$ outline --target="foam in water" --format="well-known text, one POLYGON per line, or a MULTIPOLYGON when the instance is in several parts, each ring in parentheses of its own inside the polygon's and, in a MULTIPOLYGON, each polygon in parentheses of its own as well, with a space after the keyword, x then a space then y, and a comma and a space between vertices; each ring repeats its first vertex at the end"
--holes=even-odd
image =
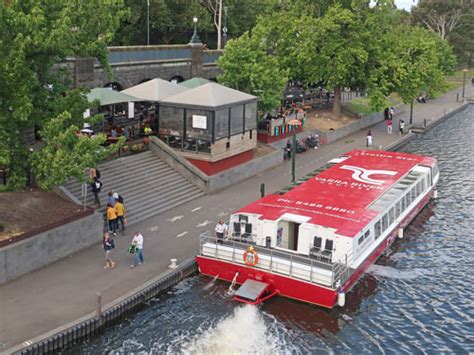
POLYGON ((183 345, 182 351, 185 354, 274 354, 277 350, 277 339, 270 334, 257 307, 249 305, 245 305, 242 307, 237 307, 232 315, 225 319, 219 322, 216 326, 212 327, 201 334, 196 335, 189 343, 183 345))
POLYGON ((396 279, 411 280, 426 274, 426 272, 422 270, 418 269, 408 270, 399 270, 392 267, 385 266, 379 265, 372 265, 369 271, 372 275, 389 278, 396 279))

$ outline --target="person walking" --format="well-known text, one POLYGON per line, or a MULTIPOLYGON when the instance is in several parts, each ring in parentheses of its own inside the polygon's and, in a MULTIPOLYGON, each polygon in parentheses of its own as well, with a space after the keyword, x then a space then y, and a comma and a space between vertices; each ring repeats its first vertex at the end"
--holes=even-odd
POLYGON ((125 208, 123 204, 119 201, 121 200, 117 200, 117 201, 114 208, 117 216, 117 229, 119 229, 119 225, 120 223, 121 227, 122 232, 125 231, 125 208))
POLYGON ((370 128, 367 133, 366 141, 367 143, 367 147, 372 147, 373 141, 373 137, 371 133, 371 132, 370 128))
POLYGON ((400 136, 403 136, 404 132, 405 123, 404 120, 401 119, 399 122, 399 126, 400 136))
POLYGON ((386 122, 387 128, 387 132, 388 134, 392 134, 392 121, 391 119, 387 119, 386 122))
POLYGON ((144 263, 143 250, 143 237, 141 233, 137 232, 136 231, 132 240, 131 244, 135 246, 134 261, 130 268, 132 268, 136 267, 136 266, 141 264, 144 263))
POLYGON ((223 221, 221 218, 217 224, 216 224, 215 228, 216 238, 218 239, 218 243, 223 243, 224 236, 227 232, 228 228, 226 224, 225 225, 223 221))
POLYGON ((103 236, 103 246, 105 258, 105 262, 104 269, 110 268, 114 268, 116 266, 116 262, 114 262, 111 258, 111 253, 114 248, 115 248, 115 244, 114 240, 110 237, 108 232, 105 232, 103 236))
POLYGON ((94 178, 90 186, 94 195, 94 202, 97 208, 100 208, 101 206, 100 201, 99 194, 101 191, 102 185, 103 185, 99 178, 95 177, 94 178))
POLYGON ((109 202, 107 205, 107 216, 109 227, 109 232, 114 233, 112 234, 116 235, 117 225, 117 214, 115 209, 109 202))

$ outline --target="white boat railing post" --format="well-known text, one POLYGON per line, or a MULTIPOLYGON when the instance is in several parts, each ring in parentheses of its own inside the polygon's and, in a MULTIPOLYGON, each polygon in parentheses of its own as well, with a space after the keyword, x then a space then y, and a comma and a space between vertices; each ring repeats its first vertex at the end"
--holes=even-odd
POLYGON ((293 255, 290 254, 290 263, 289 276, 292 276, 292 272, 293 260, 293 255))
POLYGON ((313 282, 313 261, 311 258, 311 265, 310 278, 310 282, 313 282))
POLYGON ((235 262, 235 241, 232 241, 232 261, 235 262))
POLYGON ((273 270, 272 268, 273 258, 273 250, 270 250, 270 262, 269 269, 272 273, 273 270))
POLYGON ((217 246, 218 243, 216 242, 218 242, 216 238, 215 240, 215 258, 218 259, 217 252, 218 249, 217 246))

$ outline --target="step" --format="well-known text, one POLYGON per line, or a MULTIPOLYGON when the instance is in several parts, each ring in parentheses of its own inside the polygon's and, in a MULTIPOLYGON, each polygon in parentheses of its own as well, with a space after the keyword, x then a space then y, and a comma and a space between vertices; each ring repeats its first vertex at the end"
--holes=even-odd
MULTIPOLYGON (((177 191, 173 190, 168 193, 158 195, 161 197, 158 199, 154 199, 155 195, 151 195, 149 200, 139 205, 140 210, 151 208, 155 209, 154 208, 161 205, 171 203, 175 200, 184 195, 189 194, 193 194, 196 190, 195 186, 187 186, 182 188, 177 191)), ((136 211, 137 207, 131 206, 130 210, 136 211)))
POLYGON ((141 160, 143 158, 150 156, 155 156, 152 152, 148 151, 140 153, 129 155, 130 156, 121 157, 99 164, 99 169, 105 169, 118 163, 128 162, 132 162, 137 160, 141 160))
MULTIPOLYGON (((136 185, 138 184, 142 185, 146 182, 152 181, 154 179, 166 178, 171 175, 176 175, 177 173, 170 168, 165 169, 151 169, 145 174, 138 176, 134 176, 134 179, 129 179, 129 176, 121 176, 121 179, 107 180, 103 181, 103 188, 102 192, 106 192, 112 190, 117 190, 120 194, 120 192, 126 190, 130 186, 136 185)), ((79 183, 75 186, 67 189, 76 196, 80 196, 82 191, 82 187, 79 183)), ((88 194, 93 192, 89 189, 88 194)))
POLYGON ((137 204, 144 203, 141 201, 146 201, 153 197, 157 201, 161 201, 165 197, 169 195, 169 193, 181 188, 181 186, 186 187, 188 186, 183 184, 182 185, 182 181, 173 180, 168 182, 165 186, 160 187, 160 189, 149 189, 145 191, 138 190, 126 192, 129 193, 128 197, 124 196, 125 200, 125 208, 128 210, 137 204))
POLYGON ((167 211, 171 209, 198 198, 205 194, 201 191, 199 191, 199 192, 195 194, 191 194, 173 202, 165 207, 142 214, 138 217, 139 216, 133 216, 129 218, 127 216, 127 219, 129 223, 129 225, 137 223, 167 211))
MULTIPOLYGON (((121 195, 122 194, 125 200, 125 206, 127 209, 132 205, 134 201, 141 201, 145 197, 152 195, 161 194, 160 196, 167 195, 162 192, 169 190, 175 190, 178 185, 182 184, 182 186, 194 186, 186 180, 180 176, 172 176, 164 181, 167 181, 165 182, 155 188, 147 188, 147 190, 143 190, 141 191, 137 189, 127 190, 117 190, 122 191, 121 195), (138 190, 138 194, 134 192, 138 190)), ((88 205, 93 205, 94 198, 92 193, 88 195, 87 201, 88 205)), ((101 204, 106 205, 107 196, 101 195, 101 204)), ((143 188, 143 185, 138 186, 143 188)))
POLYGON ((106 169, 99 168, 101 173, 101 179, 104 179, 104 177, 113 175, 120 172, 125 171, 132 171, 144 169, 151 165, 158 164, 162 164, 167 165, 165 162, 154 156, 150 156, 145 158, 141 160, 134 161, 129 163, 122 163, 116 162, 116 164, 106 169))

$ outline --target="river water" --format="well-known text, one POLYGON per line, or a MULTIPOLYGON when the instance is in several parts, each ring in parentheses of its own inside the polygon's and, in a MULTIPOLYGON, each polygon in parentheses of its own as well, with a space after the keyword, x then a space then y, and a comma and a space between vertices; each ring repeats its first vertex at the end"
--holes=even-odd
POLYGON ((473 299, 474 233, 474 105, 447 120, 424 135, 420 135, 400 150, 407 152, 437 157, 442 175, 438 186, 439 198, 428 205, 406 230, 404 238, 396 241, 346 297, 346 306, 342 309, 328 310, 277 297, 257 307, 234 303, 228 291, 228 284, 197 275, 181 282, 167 293, 153 300, 141 311, 108 330, 102 335, 68 349, 66 353, 146 354, 179 353, 243 354, 252 353, 264 354, 349 353, 357 354, 368 353, 474 353, 474 304, 473 299))

